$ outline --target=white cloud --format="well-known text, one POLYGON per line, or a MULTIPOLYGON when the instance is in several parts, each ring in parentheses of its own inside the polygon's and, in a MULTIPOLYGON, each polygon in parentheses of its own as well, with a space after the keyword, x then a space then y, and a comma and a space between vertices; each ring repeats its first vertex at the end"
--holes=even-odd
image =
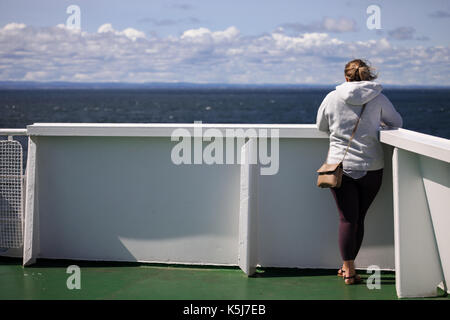
POLYGON ((30 81, 45 81, 46 79, 49 75, 47 72, 41 71, 29 71, 31 72, 27 72, 24 77, 23 80, 30 81))
POLYGON ((193 38, 202 37, 206 35, 210 35, 211 33, 211 31, 209 29, 205 28, 200 28, 196 29, 190 29, 184 32, 181 37, 182 39, 187 38, 193 38))
POLYGON ((22 29, 26 27, 26 25, 21 23, 16 23, 12 22, 14 23, 10 23, 4 26, 2 29, 4 31, 18 30, 22 29))
POLYGON ((127 28, 122 31, 122 32, 125 36, 133 40, 134 41, 139 38, 145 38, 145 33, 142 32, 132 28, 127 28))
POLYGON ((324 33, 306 33, 302 35, 298 36, 289 36, 279 33, 273 33, 272 37, 277 45, 282 49, 297 49, 301 51, 306 49, 310 49, 316 47, 321 47, 339 45, 344 43, 334 38, 330 38, 328 34, 324 33))
POLYGON ((207 42, 211 41, 215 42, 228 41, 238 38, 240 34, 239 30, 236 27, 232 26, 223 31, 219 31, 213 32, 206 28, 191 29, 187 30, 181 35, 181 39, 193 41, 198 42, 207 42))
POLYGON ((254 36, 243 36, 234 25, 220 31, 201 28, 187 30, 180 35, 161 38, 146 36, 144 32, 129 27, 121 31, 115 30, 111 24, 103 24, 93 33, 77 31, 60 25, 54 27, 38 28, 12 22, 0 29, 0 80, 73 81, 106 81, 143 82, 162 81, 266 83, 334 83, 342 81, 343 69, 346 62, 353 58, 363 58, 371 60, 380 73, 380 81, 385 83, 444 84, 450 85, 448 77, 436 77, 435 74, 447 74, 450 70, 450 51, 448 46, 434 47, 396 47, 386 39, 348 42, 324 32, 309 32, 292 35, 285 34, 282 28, 270 33, 254 36))
POLYGON ((130 39, 134 41, 139 38, 144 38, 146 37, 144 32, 131 28, 127 28, 122 31, 117 31, 113 28, 111 24, 107 23, 108 24, 104 24, 99 27, 97 32, 100 33, 111 33, 119 36, 123 35, 130 39))
POLYGON ((99 27, 97 31, 99 33, 105 33, 110 32, 114 33, 115 31, 112 26, 111 24, 107 23, 108 24, 104 24, 99 27))

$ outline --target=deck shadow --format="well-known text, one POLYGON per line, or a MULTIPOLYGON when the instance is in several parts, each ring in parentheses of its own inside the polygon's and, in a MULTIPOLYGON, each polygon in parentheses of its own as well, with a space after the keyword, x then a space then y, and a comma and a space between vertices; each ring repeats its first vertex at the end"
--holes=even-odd
POLYGON ((23 260, 22 258, 12 257, 10 257, 0 256, 0 265, 21 265, 23 260))
MULTIPOLYGON (((52 259, 38 258, 35 264, 25 267, 30 269, 39 268, 66 268, 70 265, 76 265, 82 268, 123 268, 150 267, 169 269, 219 269, 240 271, 239 267, 235 266, 198 265, 175 264, 155 263, 132 262, 120 261, 100 261, 80 260, 52 259)), ((288 268, 277 267, 258 267, 256 273, 249 278, 285 278, 308 277, 336 277, 337 269, 288 268)), ((395 273, 387 271, 381 271, 381 285, 395 285, 395 273)), ((22 258, 4 257, 0 256, 0 265, 22 265, 22 258)), ((370 275, 361 270, 358 273, 365 282, 370 275)))
POLYGON ((261 267, 257 268, 257 272, 251 277, 271 278, 272 277, 301 277, 322 276, 329 276, 336 275, 337 270, 331 269, 309 269, 289 268, 261 267))
MULTIPOLYGON (((124 268, 149 267, 173 269, 175 268, 182 269, 213 269, 236 270, 240 270, 238 266, 229 266, 207 265, 182 264, 176 263, 159 263, 128 261, 110 261, 104 260, 100 261, 90 260, 52 259, 43 258, 38 258, 35 263, 25 267, 28 268, 66 268, 70 265, 76 265, 82 268, 124 268)), ((0 256, 0 265, 22 265, 22 258, 17 258, 0 256)))
MULTIPOLYGON (((265 278, 288 277, 310 277, 337 276, 337 269, 315 269, 307 268, 309 269, 289 268, 282 268, 262 267, 258 267, 256 273, 250 277, 259 278, 265 278)), ((381 274, 380 285, 395 285, 395 274, 390 271, 382 271, 381 274)), ((365 282, 370 275, 361 270, 358 270, 358 273, 365 282)))

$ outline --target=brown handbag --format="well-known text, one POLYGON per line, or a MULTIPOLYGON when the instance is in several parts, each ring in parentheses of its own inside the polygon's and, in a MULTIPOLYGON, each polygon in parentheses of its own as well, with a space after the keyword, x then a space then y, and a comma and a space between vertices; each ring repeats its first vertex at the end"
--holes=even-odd
MULTIPOLYGON (((352 140, 354 136, 356 131, 362 115, 364 111, 366 104, 362 105, 362 109, 354 128, 343 157, 339 163, 331 164, 325 163, 317 170, 318 176, 317 182, 317 186, 321 188, 340 188, 341 184, 343 172, 343 162, 352 140)), ((327 159, 328 159, 329 152, 328 150, 327 159)))

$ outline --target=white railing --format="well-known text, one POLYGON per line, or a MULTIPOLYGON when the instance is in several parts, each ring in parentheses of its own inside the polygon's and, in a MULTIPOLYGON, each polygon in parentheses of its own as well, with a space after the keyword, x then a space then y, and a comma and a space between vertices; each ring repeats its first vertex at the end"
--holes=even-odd
POLYGON ((23 136, 28 134, 27 131, 27 129, 0 129, 0 136, 8 136, 8 140, 12 140, 14 136, 23 136))
MULTIPOLYGON (((337 241, 338 216, 332 194, 316 187, 316 170, 325 159, 328 145, 327 135, 317 130, 314 125, 202 124, 203 130, 216 128, 215 135, 227 136, 227 129, 277 129, 279 138, 279 172, 275 175, 259 175, 255 180, 258 237, 248 234, 239 234, 241 206, 241 186, 246 182, 241 178, 241 164, 204 164, 176 165, 171 160, 171 151, 178 142, 170 138, 175 129, 184 129, 191 136, 196 134, 194 124, 44 124, 27 126, 30 137, 28 159, 27 225, 34 230, 25 233, 25 263, 33 262, 35 257, 203 264, 237 265, 245 251, 239 245, 241 238, 250 237, 246 245, 249 253, 257 251, 255 263, 266 266, 317 268, 336 268, 340 262, 337 241), (40 223, 30 223, 33 218, 40 223)), ((368 217, 368 223, 374 226, 367 231, 365 244, 359 257, 358 265, 363 268, 376 264, 385 269, 394 269, 394 237, 392 207, 392 186, 389 161, 387 161, 385 181, 368 217)), ((196 136, 192 141, 192 151, 200 138, 196 136)), ((235 144, 233 152, 237 156, 241 152, 235 144)), ((386 155, 391 152, 387 146, 386 155)))
POLYGON ((396 257, 395 262, 397 294, 402 297, 432 296, 436 294, 436 287, 439 283, 445 291, 450 279, 450 140, 436 137, 404 129, 380 132, 380 141, 393 146, 393 182, 394 204, 395 248, 396 257))
MULTIPOLYGON (((340 262, 337 244, 338 215, 331 192, 315 187, 316 171, 325 158, 328 145, 327 135, 308 124, 201 124, 202 130, 215 129, 213 137, 227 137, 230 129, 279 130, 279 172, 274 175, 259 175, 259 165, 239 164, 206 164, 176 165, 171 160, 171 151, 178 142, 170 139, 175 129, 184 129, 187 136, 192 136, 192 151, 201 136, 197 124, 146 124, 38 123, 27 127, 28 145, 24 264, 33 263, 36 258, 54 258, 224 265, 238 265, 250 275, 257 265, 268 267, 337 268, 340 262)), ((448 210, 450 197, 449 180, 450 145, 448 140, 401 129, 380 131, 385 157, 385 166, 382 187, 368 213, 365 239, 356 263, 361 269, 376 264, 383 269, 396 270, 397 293, 400 297, 436 295, 436 285, 449 279, 450 241, 446 232, 450 225, 448 210)), ((233 145, 233 154, 247 156, 257 139, 251 139, 240 150, 233 145)))

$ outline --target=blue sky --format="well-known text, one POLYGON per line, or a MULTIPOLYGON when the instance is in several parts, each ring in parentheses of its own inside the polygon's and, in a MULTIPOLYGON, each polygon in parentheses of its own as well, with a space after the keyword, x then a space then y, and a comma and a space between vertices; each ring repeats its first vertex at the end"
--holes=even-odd
POLYGON ((450 0, 412 1, 341 1, 247 0, 235 1, 199 0, 195 1, 181 0, 152 1, 130 0, 125 1, 97 0, 72 1, 54 0, 27 1, 19 0, 1 0, 0 5, 0 80, 70 81, 163 82, 286 83, 307 83, 328 84, 341 82, 345 62, 353 58, 366 58, 378 69, 380 82, 403 85, 450 85, 450 38, 447 34, 450 29, 450 0), (81 8, 81 31, 65 28, 68 15, 65 8, 74 4, 81 8), (378 5, 381 10, 381 30, 369 30, 366 25, 368 5, 378 5))

